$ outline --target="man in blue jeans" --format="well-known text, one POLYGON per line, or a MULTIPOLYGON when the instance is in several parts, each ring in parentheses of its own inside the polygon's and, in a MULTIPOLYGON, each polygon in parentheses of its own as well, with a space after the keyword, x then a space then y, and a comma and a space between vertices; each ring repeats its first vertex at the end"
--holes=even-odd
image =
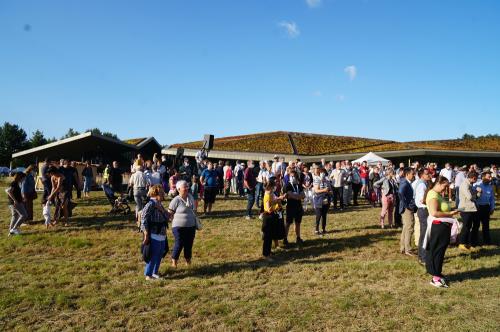
POLYGON ((253 161, 248 161, 248 166, 245 170, 244 175, 244 189, 246 193, 247 197, 247 208, 246 215, 245 219, 252 219, 252 208, 255 202, 255 191, 257 182, 253 169, 254 168, 253 161))
POLYGON ((258 175, 256 179, 256 201, 256 205, 259 209, 261 207, 264 191, 264 184, 267 178, 268 174, 265 161, 262 161, 258 164, 260 164, 260 169, 258 175))

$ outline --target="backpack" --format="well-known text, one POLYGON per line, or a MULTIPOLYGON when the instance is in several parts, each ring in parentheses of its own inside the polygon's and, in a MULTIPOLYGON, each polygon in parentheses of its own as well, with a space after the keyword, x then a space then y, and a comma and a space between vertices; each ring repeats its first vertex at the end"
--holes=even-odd
POLYGON ((228 167, 228 169, 226 171, 224 179, 226 180, 230 180, 232 177, 232 171, 230 167, 228 167))

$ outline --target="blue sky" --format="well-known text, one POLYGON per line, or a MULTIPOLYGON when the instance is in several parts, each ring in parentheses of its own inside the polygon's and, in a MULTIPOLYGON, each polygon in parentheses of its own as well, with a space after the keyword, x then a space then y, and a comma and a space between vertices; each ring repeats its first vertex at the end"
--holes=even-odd
POLYGON ((163 144, 200 139, 205 132, 221 136, 280 130, 308 132, 400 140, 455 138, 466 132, 478 135, 499 132, 500 96, 500 1, 441 0, 437 1, 367 0, 287 0, 65 1, 0 0, 0 120, 17 123, 29 132, 40 129, 48 136, 61 136, 71 127, 81 131, 93 127, 117 133, 120 138, 154 136, 163 144))

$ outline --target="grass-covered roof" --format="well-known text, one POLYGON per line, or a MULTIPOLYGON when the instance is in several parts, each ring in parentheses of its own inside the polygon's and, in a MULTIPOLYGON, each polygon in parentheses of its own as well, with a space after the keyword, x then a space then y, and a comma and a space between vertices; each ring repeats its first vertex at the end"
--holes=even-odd
MULTIPOLYGON (((265 153, 309 155, 317 155, 374 152, 421 149, 434 150, 492 151, 500 153, 500 136, 487 137, 426 141, 401 142, 357 137, 326 135, 292 132, 277 131, 273 132, 217 138, 214 141, 214 146, 213 150, 224 151, 257 152, 265 153)), ((180 143, 170 146, 174 148, 180 147, 194 149, 200 149, 203 141, 194 141, 196 142, 180 143)))

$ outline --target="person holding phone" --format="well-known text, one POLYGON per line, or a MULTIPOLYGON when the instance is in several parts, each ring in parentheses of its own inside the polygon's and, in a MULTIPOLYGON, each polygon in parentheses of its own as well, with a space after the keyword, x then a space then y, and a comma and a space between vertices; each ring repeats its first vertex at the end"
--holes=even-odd
POLYGON ((426 267, 427 271, 432 277, 430 284, 436 287, 448 288, 448 285, 442 273, 442 269, 446 250, 450 242, 451 230, 452 224, 445 219, 448 218, 453 218, 460 212, 457 210, 451 210, 448 200, 445 200, 442 195, 446 192, 450 182, 446 177, 439 176, 432 187, 426 194, 426 205, 429 213, 427 229, 429 228, 425 246, 427 250, 426 255, 426 267))

